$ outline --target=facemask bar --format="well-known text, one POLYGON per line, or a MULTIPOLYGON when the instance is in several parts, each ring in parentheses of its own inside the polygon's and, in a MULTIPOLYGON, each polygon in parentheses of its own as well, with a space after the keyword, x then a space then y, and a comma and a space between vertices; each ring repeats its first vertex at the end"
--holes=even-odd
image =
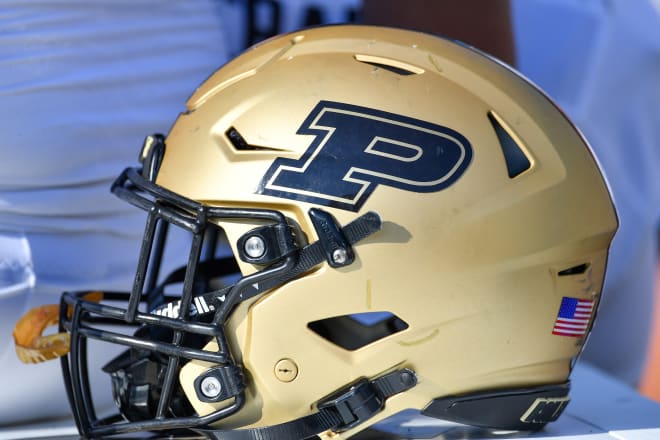
POLYGON ((245 399, 241 383, 232 405, 205 416, 181 417, 168 418, 166 414, 173 388, 176 383, 181 358, 209 362, 238 369, 234 362, 224 332, 223 326, 234 307, 249 296, 241 295, 247 286, 269 280, 286 280, 285 274, 295 266, 298 256, 294 251, 263 270, 242 278, 234 285, 223 291, 224 301, 218 302, 212 323, 198 322, 189 319, 194 295, 193 289, 203 242, 204 233, 211 219, 225 220, 230 219, 256 220, 288 228, 286 219, 282 213, 272 210, 222 208, 203 205, 174 193, 151 182, 143 177, 139 169, 127 168, 113 184, 112 190, 117 196, 146 211, 148 215, 135 278, 131 293, 105 293, 105 299, 127 302, 126 309, 84 300, 82 293, 65 293, 62 297, 60 311, 60 331, 69 331, 71 338, 71 350, 69 355, 62 358, 62 368, 69 397, 80 433, 87 436, 99 436, 138 431, 170 429, 204 426, 231 415, 241 408, 245 399), (133 348, 147 350, 169 357, 155 419, 133 422, 97 419, 92 400, 87 364, 87 337, 133 348), (192 233, 192 242, 180 300, 179 316, 174 318, 150 313, 161 295, 157 294, 156 283, 166 235, 169 223, 192 233), (95 328, 87 324, 111 324, 137 327, 145 324, 170 329, 174 334, 171 342, 151 340, 95 328), (182 346, 183 334, 195 334, 215 338, 219 348, 218 353, 182 346), (148 313, 139 312, 139 305, 148 302, 148 313))
POLYGON ((148 213, 135 279, 130 293, 104 293, 106 300, 126 302, 126 309, 84 299, 88 292, 64 293, 60 305, 60 331, 69 331, 71 341, 71 352, 60 360, 68 395, 79 431, 86 437, 95 437, 141 431, 204 427, 233 414, 242 408, 245 398, 241 367, 235 363, 224 332, 224 325, 237 304, 278 287, 324 262, 335 268, 349 266, 354 260, 353 245, 381 229, 382 221, 376 212, 367 212, 342 227, 331 214, 317 208, 310 208, 309 216, 318 236, 318 241, 308 244, 300 231, 277 210, 228 208, 210 206, 188 199, 154 183, 165 149, 164 136, 154 135, 146 138, 141 155, 142 169, 126 168, 114 183, 112 193, 148 213), (87 362, 87 338, 109 342, 167 358, 164 376, 159 392, 155 417, 130 421, 125 415, 99 420, 96 416, 91 394, 87 362), (216 231, 216 223, 226 220, 240 220, 261 225, 238 239, 239 258, 264 269, 238 279, 237 283, 219 290, 202 293, 195 291, 201 253, 206 231, 216 231), (230 402, 228 406, 205 416, 181 416, 168 414, 182 358, 209 362, 216 365, 209 374, 218 375, 225 391, 214 402, 230 402), (157 283, 166 237, 170 224, 192 233, 192 241, 180 299, 166 297, 162 288, 178 271, 168 276, 160 287, 157 283), (102 324, 165 329, 172 332, 171 342, 94 328, 91 324, 102 324), (215 352, 187 346, 184 340, 185 334, 214 339, 219 347, 215 352), (198 305, 202 300, 213 304, 213 317, 190 317, 193 298, 198 305), (248 254, 244 247, 253 237, 259 237, 269 250, 261 257, 248 254), (140 312, 140 303, 147 303, 147 312, 140 312))

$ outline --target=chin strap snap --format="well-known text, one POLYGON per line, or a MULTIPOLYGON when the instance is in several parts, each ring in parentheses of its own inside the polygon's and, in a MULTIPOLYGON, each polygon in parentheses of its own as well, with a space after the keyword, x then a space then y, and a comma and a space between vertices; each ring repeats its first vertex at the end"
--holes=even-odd
POLYGON ((417 383, 416 373, 409 369, 400 369, 384 375, 373 380, 362 379, 319 402, 317 406, 318 411, 310 415, 282 424, 257 428, 227 431, 221 430, 202 430, 205 435, 218 440, 288 440, 305 439, 327 431, 342 432, 353 428, 361 424, 375 415, 383 409, 388 398, 413 388, 417 383))

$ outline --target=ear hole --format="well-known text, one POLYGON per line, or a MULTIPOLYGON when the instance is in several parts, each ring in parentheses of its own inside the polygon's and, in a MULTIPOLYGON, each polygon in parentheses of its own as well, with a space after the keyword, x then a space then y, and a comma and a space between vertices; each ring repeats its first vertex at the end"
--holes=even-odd
POLYGON ((347 350, 353 351, 391 335, 404 330, 408 328, 408 324, 397 316, 387 312, 372 312, 332 317, 308 323, 308 328, 317 334, 330 342, 347 350))
POLYGON ((511 131, 504 123, 500 117, 492 111, 488 113, 488 117, 493 127, 500 144, 506 164, 509 178, 514 178, 531 168, 532 164, 524 149, 514 136, 511 131))

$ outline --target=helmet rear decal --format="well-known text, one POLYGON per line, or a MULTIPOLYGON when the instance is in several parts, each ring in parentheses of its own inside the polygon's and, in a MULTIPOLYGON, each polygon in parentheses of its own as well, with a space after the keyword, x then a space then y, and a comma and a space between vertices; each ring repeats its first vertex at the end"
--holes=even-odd
POLYGON ((299 159, 277 158, 266 172, 259 186, 258 193, 324 205, 357 212, 379 184, 403 190, 422 193, 439 191, 453 184, 464 172, 471 161, 472 147, 466 138, 455 130, 425 121, 370 108, 335 102, 320 101, 298 129, 297 134, 315 135, 315 139, 299 159))
POLYGON ((561 305, 554 323, 552 334, 561 336, 580 337, 585 336, 588 330, 592 315, 595 309, 595 300, 570 297, 563 296, 561 305))

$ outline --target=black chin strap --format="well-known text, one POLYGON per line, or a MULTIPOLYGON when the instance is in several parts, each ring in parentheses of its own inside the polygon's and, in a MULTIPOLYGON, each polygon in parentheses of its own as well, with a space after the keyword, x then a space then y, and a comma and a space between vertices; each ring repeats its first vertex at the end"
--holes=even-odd
POLYGON ((382 410, 387 399, 392 396, 408 390, 417 385, 417 377, 411 369, 399 369, 373 380, 362 379, 349 387, 325 399, 318 406, 318 411, 310 415, 282 424, 250 429, 230 430, 203 430, 204 435, 217 440, 303 440, 317 435, 329 430, 339 432, 348 430, 364 422, 382 410))
MULTIPOLYGON (((280 276, 264 280, 263 282, 246 285, 240 293, 239 302, 255 296, 273 288, 281 285, 308 271, 315 266, 331 259, 328 241, 336 241, 319 234, 321 239, 300 249, 296 265, 288 272, 280 276)), ((367 212, 340 229, 342 237, 345 241, 346 249, 373 234, 381 229, 382 221, 376 212, 367 212)), ((214 312, 224 303, 227 296, 236 285, 231 285, 219 290, 197 295, 193 299, 190 315, 203 315, 214 312)), ((154 307, 151 313, 172 318, 179 318, 181 299, 154 307)), ((185 267, 168 277, 167 282, 182 281, 185 274, 185 267)), ((234 261, 228 268, 239 272, 234 261)), ((210 264, 200 264, 201 269, 209 268, 210 264)), ((209 263, 215 263, 215 260, 209 263)))

